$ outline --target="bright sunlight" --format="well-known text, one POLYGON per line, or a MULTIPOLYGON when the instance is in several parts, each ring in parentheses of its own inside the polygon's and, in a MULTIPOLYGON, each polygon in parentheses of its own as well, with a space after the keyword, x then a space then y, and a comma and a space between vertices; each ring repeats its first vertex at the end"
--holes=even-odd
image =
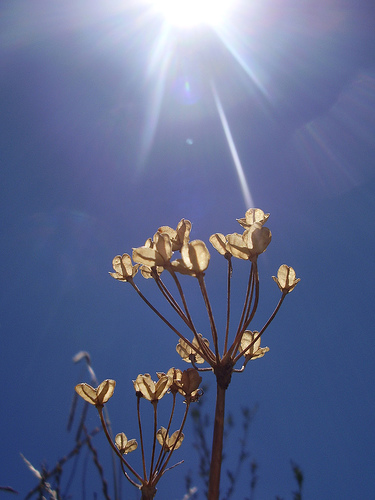
POLYGON ((200 24, 206 24, 216 26, 222 22, 230 0, 154 0, 156 8, 162 13, 169 24, 182 28, 191 28, 200 24))

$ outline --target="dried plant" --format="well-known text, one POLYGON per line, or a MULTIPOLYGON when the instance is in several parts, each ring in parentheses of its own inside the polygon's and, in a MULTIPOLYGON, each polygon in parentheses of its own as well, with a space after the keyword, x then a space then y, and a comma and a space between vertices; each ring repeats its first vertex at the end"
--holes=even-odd
MULTIPOLYGON (((280 266, 274 279, 281 293, 278 303, 264 325, 256 330, 250 328, 257 310, 260 298, 258 257, 267 250, 272 238, 271 231, 264 225, 270 216, 259 209, 249 209, 243 218, 237 220, 243 229, 242 233, 223 234, 215 233, 209 239, 213 247, 226 261, 227 272, 225 309, 226 313, 225 325, 222 332, 218 329, 205 282, 205 276, 210 260, 210 253, 205 243, 200 240, 190 241, 191 221, 181 219, 176 229, 166 226, 160 227, 152 238, 148 238, 143 246, 134 248, 131 256, 126 253, 115 257, 112 262, 114 271, 109 274, 118 281, 128 283, 141 299, 178 338, 176 350, 180 357, 192 366, 186 370, 171 368, 165 373, 158 373, 155 381, 148 373, 138 375, 133 382, 137 400, 136 408, 139 431, 139 443, 122 432, 113 437, 106 408, 109 399, 114 395, 116 382, 109 379, 98 384, 87 353, 78 353, 74 360, 86 360, 93 384, 81 383, 75 387, 76 393, 86 402, 86 406, 94 406, 98 412, 102 428, 113 452, 113 457, 120 461, 122 473, 130 483, 141 491, 142 500, 154 499, 157 489, 157 484, 167 471, 180 463, 170 466, 170 461, 175 451, 180 448, 184 439, 183 431, 191 405, 200 399, 203 392, 200 386, 202 379, 200 372, 212 372, 216 383, 216 401, 211 451, 207 443, 204 426, 200 425, 198 436, 202 444, 200 462, 207 477, 207 500, 218 500, 223 459, 223 444, 225 440, 225 397, 234 373, 243 373, 249 361, 262 358, 270 349, 261 345, 261 338, 275 317, 286 297, 298 283, 294 269, 284 264, 280 266), (210 329, 209 335, 199 333, 195 316, 189 307, 181 280, 181 275, 195 279, 206 310, 210 329), (248 281, 244 295, 242 311, 235 322, 231 318, 233 258, 248 261, 248 281), (144 295, 136 281, 140 275, 145 279, 152 279, 168 305, 183 324, 183 328, 172 322, 144 295), (147 458, 140 412, 146 409, 142 400, 151 403, 152 429, 151 456, 147 458), (170 414, 164 425, 159 427, 158 407, 162 399, 170 402, 170 414), (142 471, 137 471, 129 461, 128 454, 140 449, 142 465, 142 471), (177 429, 174 423, 176 404, 183 401, 185 410, 177 429), (174 292, 168 287, 163 273, 170 276, 174 292)), ((248 410, 243 410, 244 429, 237 466, 226 471, 230 486, 221 498, 229 499, 233 494, 239 471, 248 456, 245 437, 252 415, 248 410)), ((51 498, 60 498, 59 493, 52 489, 47 481, 53 472, 44 475, 37 471, 40 484, 39 490, 48 492, 51 498)), ((249 489, 252 499, 257 481, 257 463, 253 461, 249 464, 251 481, 249 489)), ((299 489, 293 496, 300 499, 303 477, 298 467, 293 465, 293 470, 299 489)), ((190 482, 185 498, 196 498, 196 490, 190 482)), ((102 479, 103 491, 107 499, 106 483, 98 460, 97 467, 102 479)), ((85 438, 89 447, 93 449, 90 436, 85 430, 85 438)), ((193 411, 193 419, 202 418, 199 411, 193 411)), ((84 428, 82 424, 77 435, 76 443, 84 428)), ((234 300, 238 301, 237 289, 234 300)), ((115 487, 115 498, 119 497, 115 487)))
MULTIPOLYGON (((143 498, 153 498, 156 492, 156 484, 164 473, 171 454, 180 444, 182 429, 191 402, 195 400, 200 380, 199 371, 212 371, 216 378, 216 403, 208 491, 208 500, 218 500, 219 494, 224 432, 225 397, 233 372, 243 372, 249 361, 263 357, 269 348, 260 346, 262 336, 275 317, 285 298, 299 282, 293 269, 285 265, 280 266, 275 280, 281 292, 281 296, 274 311, 260 330, 248 330, 253 320, 259 303, 259 287, 258 258, 267 248, 271 241, 271 231, 264 225, 270 216, 259 209, 249 209, 243 218, 237 219, 244 230, 242 234, 234 233, 225 236, 221 233, 213 234, 210 238, 211 245, 227 260, 227 277, 226 326, 223 335, 219 335, 205 282, 205 274, 210 261, 210 254, 205 243, 200 240, 190 241, 191 221, 181 219, 176 229, 166 226, 160 227, 152 238, 148 238, 143 246, 133 249, 132 260, 129 254, 118 255, 113 260, 113 270, 110 275, 117 280, 129 283, 139 296, 170 329, 180 338, 176 350, 183 360, 192 364, 193 368, 176 377, 176 371, 170 370, 170 375, 160 374, 158 382, 154 383, 149 375, 139 375, 134 383, 138 398, 138 417, 141 436, 139 401, 142 396, 153 404, 155 425, 150 472, 146 474, 143 442, 141 437, 143 476, 139 475, 123 457, 120 451, 116 451, 122 461, 124 473, 129 480, 141 489, 143 498), (169 389, 175 398, 177 392, 185 392, 186 410, 182 424, 178 432, 168 437, 169 427, 156 430, 158 402, 169 389), (230 331, 232 257, 249 262, 249 276, 242 313, 234 332, 230 331), (198 332, 190 310, 179 277, 182 274, 196 279, 207 311, 213 348, 210 347, 210 341, 198 332), (153 279, 165 300, 183 322, 192 336, 185 334, 158 310, 141 291, 135 280, 138 270, 145 279, 153 279), (155 440, 161 441, 163 453, 170 454, 161 468, 161 454, 154 467, 155 440), (164 271, 170 275, 175 286, 178 299, 170 290, 161 276, 164 271), (131 472, 138 482, 132 481, 125 469, 131 472), (179 252, 179 258, 173 259, 175 252, 179 252), (242 367, 236 367, 241 360, 242 367), (197 366, 206 363, 205 367, 197 366)), ((104 404, 113 393, 115 382, 106 380, 95 389, 82 383, 76 387, 77 393, 98 409, 104 430, 112 447, 116 449, 105 427, 102 411, 104 404)))
POLYGON ((76 392, 88 403, 96 407, 98 411, 103 430, 113 450, 121 461, 122 471, 127 480, 141 491, 143 500, 153 499, 155 495, 157 483, 169 468, 166 468, 173 454, 181 445, 184 438, 183 430, 191 403, 198 401, 201 394, 199 386, 202 379, 194 368, 183 371, 172 368, 166 373, 157 373, 158 381, 154 382, 149 374, 139 375, 133 383, 137 398, 137 410, 143 470, 139 474, 124 456, 137 449, 139 443, 134 439, 128 439, 123 431, 115 436, 114 443, 103 414, 103 407, 113 395, 116 384, 114 380, 105 380, 96 389, 85 383, 78 384, 75 388, 76 392), (151 402, 153 409, 153 434, 152 451, 149 470, 147 473, 147 468, 141 418, 140 404, 141 398, 151 402), (158 402, 168 393, 172 394, 172 402, 170 415, 167 427, 158 428, 158 402), (185 412, 179 428, 170 437, 169 434, 173 419, 176 405, 177 394, 183 395, 185 406, 185 412), (156 441, 161 445, 160 453, 156 453, 156 441))

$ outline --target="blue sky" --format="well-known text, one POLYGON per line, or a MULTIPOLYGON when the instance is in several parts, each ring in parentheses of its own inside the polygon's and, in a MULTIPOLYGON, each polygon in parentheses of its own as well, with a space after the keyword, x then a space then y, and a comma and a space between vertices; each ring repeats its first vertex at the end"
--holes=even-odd
MULTIPOLYGON (((259 465, 258 499, 291 498, 293 483, 289 460, 298 463, 305 474, 304 499, 369 500, 375 498, 374 361, 374 311, 372 286, 374 274, 375 38, 373 27, 375 11, 370 2, 334 0, 298 2, 294 0, 249 3, 238 0, 221 27, 183 32, 166 28, 160 15, 151 15, 146 4, 127 1, 22 1, 1 2, 0 35, 1 273, 0 366, 3 394, 0 486, 10 485, 24 496, 36 482, 21 460, 20 451, 36 466, 45 461, 50 465, 71 449, 74 437, 65 431, 74 385, 89 378, 71 359, 79 350, 89 351, 98 379, 113 378, 117 381, 116 393, 108 405, 114 430, 137 438, 135 402, 131 380, 141 373, 185 367, 175 352, 176 339, 127 286, 108 277, 113 257, 143 244, 161 225, 176 226, 181 217, 193 221, 192 237, 208 241, 210 234, 240 231, 236 218, 243 217, 250 201, 271 215, 267 225, 273 233, 272 243, 260 260, 261 304, 252 327, 259 330, 280 298, 272 277, 283 262, 294 267, 302 281, 288 298, 261 343, 271 349, 263 359, 250 363, 244 373, 235 377, 228 393, 227 409, 236 416, 243 405, 259 407, 249 435, 249 449, 259 465), (224 131, 220 105, 232 136, 232 152, 224 131), (233 151, 237 153, 240 165, 235 166, 233 151)), ((160 484, 160 498, 183 499, 183 476, 196 458, 187 430, 183 447, 176 454, 187 463, 170 472, 160 484)), ((225 302, 225 265, 213 249, 206 279, 213 306, 219 316, 225 302)), ((239 304, 243 299, 241 276, 246 270, 245 262, 235 262, 239 304)), ((162 305, 154 287, 139 276, 137 282, 149 297, 162 305)), ((244 475, 235 498, 244 499, 248 482, 244 475)), ((213 406, 213 385, 207 392, 206 409, 213 406)), ((90 407, 89 425, 98 425, 96 411, 90 407)), ((109 450, 98 438, 98 446, 105 462, 109 450)), ((235 435, 227 456, 232 460, 237 448, 235 435)), ((134 491, 124 484, 124 498, 136 498, 134 491)), ((190 298, 195 299, 194 283, 187 282, 190 298)))

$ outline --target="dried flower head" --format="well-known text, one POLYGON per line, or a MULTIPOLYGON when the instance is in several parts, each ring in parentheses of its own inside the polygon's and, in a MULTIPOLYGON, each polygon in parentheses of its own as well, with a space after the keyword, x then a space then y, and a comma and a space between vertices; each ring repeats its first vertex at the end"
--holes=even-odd
POLYGON ((296 279, 296 274, 293 268, 288 266, 284 264, 280 266, 278 270, 277 277, 273 276, 273 279, 277 284, 280 289, 283 293, 288 293, 292 291, 300 280, 300 278, 296 279))
POLYGON ((123 432, 116 435, 115 440, 116 447, 117 447, 121 454, 127 454, 137 449, 138 445, 137 441, 134 439, 128 440, 125 434, 123 432))
MULTIPOLYGON (((198 364, 201 364, 205 362, 205 359, 187 344, 184 340, 180 338, 176 348, 177 352, 185 362, 191 363, 191 357, 193 357, 193 361, 198 364)), ((205 338, 203 338, 202 334, 198 334, 199 337, 202 343, 209 347, 209 341, 205 338)), ((195 336, 191 344, 199 350, 199 344, 195 336)))
POLYGON ((166 374, 163 372, 157 372, 157 375, 159 379, 164 376, 166 376, 170 379, 171 383, 169 389, 172 394, 176 394, 178 392, 179 388, 176 384, 176 382, 181 380, 182 376, 182 371, 178 369, 174 368, 170 368, 167 372, 166 374))
POLYGON ((147 374, 141 375, 143 374, 138 375, 135 381, 132 381, 137 394, 138 395, 150 401, 156 401, 161 399, 165 395, 169 388, 172 384, 172 381, 170 377, 166 375, 161 376, 157 382, 154 382, 149 374, 145 373, 147 374))
POLYGON ((123 254, 122 256, 118 255, 113 259, 112 264, 115 271, 114 273, 110 272, 109 274, 114 278, 120 281, 126 282, 133 278, 136 274, 139 268, 139 264, 133 265, 130 256, 127 254, 123 254))
POLYGON ((97 388, 94 388, 88 384, 83 383, 76 385, 75 390, 79 396, 80 396, 87 402, 97 407, 101 407, 112 397, 116 383, 114 380, 107 379, 100 384, 97 388))
POLYGON ((234 233, 227 235, 228 249, 233 256, 245 260, 252 260, 256 259, 258 255, 264 252, 271 241, 272 236, 271 231, 267 228, 262 226, 260 223, 256 222, 250 226, 250 228, 245 230, 243 234, 234 233))
POLYGON ((199 373, 195 368, 189 368, 183 371, 182 375, 180 380, 176 380, 175 383, 178 388, 178 392, 183 395, 186 399, 192 402, 197 401, 202 392, 199 388, 202 378, 199 373))
POLYGON ((211 235, 209 239, 209 240, 212 245, 220 254, 224 256, 231 255, 230 251, 228 248, 228 242, 225 236, 221 233, 216 233, 212 235, 211 235))
POLYGON ((245 214, 245 218, 241 218, 236 220, 246 229, 249 228, 252 224, 256 223, 260 223, 262 226, 268 219, 270 214, 265 214, 261 209, 255 208, 257 209, 251 208, 250 207, 245 214))
POLYGON ((134 247, 132 255, 134 261, 149 267, 149 268, 156 267, 165 268, 170 262, 173 253, 172 248, 172 244, 169 235, 166 233, 162 233, 156 232, 152 240, 148 239, 143 247, 135 248, 134 247))
POLYGON ((269 351, 268 347, 261 348, 260 346, 261 340, 260 336, 253 344, 254 339, 256 338, 259 333, 258 331, 252 331, 246 330, 243 334, 240 345, 239 351, 241 352, 245 350, 250 344, 251 346, 244 354, 246 360, 254 359, 262 357, 269 351))
POLYGON ((181 259, 178 259, 172 263, 175 271, 179 272, 183 274, 188 274, 194 276, 205 271, 208 266, 210 258, 209 252, 204 242, 200 240, 194 240, 189 243, 182 246, 181 251, 181 259))
POLYGON ((162 234, 168 234, 169 237, 172 244, 172 250, 175 251, 181 250, 182 246, 188 243, 191 229, 192 225, 190 221, 185 219, 181 219, 177 226, 177 229, 175 230, 168 226, 163 226, 158 229, 158 232, 162 234))
POLYGON ((172 449, 176 450, 180 447, 184 438, 184 434, 179 430, 175 431, 170 438, 165 427, 161 427, 157 432, 156 436, 158 441, 162 446, 165 451, 169 451, 172 449))

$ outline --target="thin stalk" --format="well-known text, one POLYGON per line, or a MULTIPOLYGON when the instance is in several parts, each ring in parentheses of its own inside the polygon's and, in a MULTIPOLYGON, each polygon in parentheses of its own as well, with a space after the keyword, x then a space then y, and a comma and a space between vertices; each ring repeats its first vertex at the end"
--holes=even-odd
POLYGON ((123 461, 122 461, 120 462, 122 471, 127 480, 132 484, 138 488, 139 488, 139 484, 132 480, 125 469, 125 467, 123 461))
POLYGON ((178 462, 164 470, 164 473, 178 466, 179 464, 180 466, 183 462, 184 464, 184 460, 182 460, 178 462))
MULTIPOLYGON (((112 461, 113 476, 115 493, 115 500, 119 500, 118 484, 117 475, 117 471, 114 452, 112 451, 111 455, 112 461)), ((113 436, 110 419, 109 420, 109 415, 108 411, 106 407, 104 407, 104 413, 107 426, 110 436, 113 436)))
POLYGON ((212 450, 209 481, 208 500, 219 500, 220 480, 222 456, 224 428, 225 398, 226 389, 217 384, 217 391, 214 426, 212 450))
POLYGON ((175 449, 175 447, 182 433, 185 424, 189 409, 190 405, 189 401, 186 402, 186 407, 182 422, 175 442, 169 453, 169 454, 160 471, 154 483, 155 487, 157 483, 161 478, 164 473, 165 473, 167 465, 175 449))
POLYGON ((191 328, 189 321, 187 317, 184 313, 177 301, 176 301, 171 293, 161 279, 157 273, 156 270, 153 274, 154 279, 159 289, 168 302, 189 328, 191 328))
POLYGON ((191 361, 193 367, 198 371, 213 371, 213 368, 211 367, 207 368, 209 367, 202 368, 198 367, 195 362, 193 358, 195 357, 191 355, 190 357, 190 361, 191 361))
POLYGON ((245 331, 248 326, 251 322, 255 315, 257 308, 259 300, 259 276, 258 271, 257 264, 258 263, 254 262, 253 273, 254 273, 255 287, 255 295, 253 307, 251 313, 246 319, 242 330, 245 331))
POLYGON ((187 339, 157 310, 148 300, 142 293, 134 282, 134 281, 129 279, 128 283, 129 282, 140 297, 146 304, 170 329, 190 347, 202 357, 207 360, 208 363, 211 364, 207 359, 207 356, 195 346, 187 339))
MULTIPOLYGON (((173 392, 173 401, 171 413, 166 431, 166 436, 169 433, 173 417, 176 403, 176 392, 173 392)), ((162 462, 163 458, 164 460, 165 452, 163 455, 163 447, 162 445, 161 450, 159 456, 156 463, 154 471, 155 470, 156 472, 158 468, 162 462)))
POLYGON ((159 455, 158 459, 153 472, 153 476, 154 477, 150 478, 151 483, 152 481, 153 483, 158 475, 158 466, 159 468, 161 463, 162 464, 164 460, 167 453, 162 444, 161 447, 161 451, 159 455))
POLYGON ((219 364, 220 362, 220 358, 218 344, 218 336, 216 327, 211 306, 208 296, 204 280, 203 273, 199 273, 197 276, 201 291, 206 307, 208 313, 214 345, 215 349, 216 363, 219 364))
POLYGON ((157 408, 158 400, 153 400, 152 403, 154 411, 154 425, 153 442, 152 455, 150 469, 150 474, 149 476, 151 480, 153 473, 154 462, 155 456, 156 443, 157 427, 157 408))
POLYGON ((167 269, 170 273, 175 283, 182 301, 187 319, 189 320, 191 326, 190 326, 193 331, 196 332, 190 313, 188 309, 187 303, 180 283, 177 276, 172 267, 167 269))
POLYGON ((212 359, 214 362, 213 352, 211 357, 211 351, 204 343, 199 336, 197 331, 195 327, 189 311, 187 303, 180 283, 172 266, 168 269, 174 280, 177 288, 179 292, 185 310, 186 316, 190 323, 189 327, 192 331, 196 339, 200 349, 205 353, 207 357, 212 359))
MULTIPOLYGON (((250 312, 253 299, 255 283, 253 271, 252 274, 252 278, 251 287, 250 298, 249 298, 243 323, 239 331, 244 331, 244 326, 248 320, 251 316, 251 312, 250 312)), ((254 311, 254 307, 253 305, 253 309, 254 311)))
MULTIPOLYGON (((274 319, 284 300, 287 294, 288 293, 283 293, 275 309, 266 323, 262 328, 260 331, 250 344, 234 358, 233 362, 236 363, 255 343, 262 335, 267 328, 273 320, 274 319)), ((246 365, 247 361, 245 361, 244 365, 246 365)))
POLYGON ((227 351, 228 341, 229 332, 230 318, 230 305, 231 287, 232 265, 231 259, 232 258, 228 257, 228 264, 227 285, 227 311, 226 328, 225 335, 224 348, 223 355, 225 355, 227 351))
MULTIPOLYGON (((111 450, 112 467, 113 473, 114 490, 115 496, 115 500, 119 500, 120 496, 118 491, 119 487, 117 476, 116 457, 113 451, 111 450)), ((87 368, 94 386, 94 387, 98 385, 98 381, 93 368, 91 364, 91 359, 89 353, 84 353, 83 358, 85 359, 87 368)), ((104 411, 105 419, 109 433, 112 439, 113 434, 108 410, 104 406, 104 411)), ((77 432, 76 441, 79 439, 79 435, 84 425, 83 423, 85 419, 88 406, 86 403, 81 419, 81 423, 79 427, 77 432)), ((69 420, 68 425, 68 430, 69 430, 74 414, 74 408, 72 408, 72 413, 69 420)))
MULTIPOLYGON (((123 457, 122 455, 113 443, 111 438, 108 432, 105 421, 103 415, 103 407, 101 406, 97 406, 97 410, 98 410, 102 426, 105 433, 107 439, 111 447, 119 458, 120 458, 123 463, 132 473, 143 485, 143 481, 139 474, 137 473, 123 457)), ((141 486, 136 483, 132 483, 135 484, 138 488, 141 486)))
MULTIPOLYGON (((237 330, 236 334, 236 338, 240 331, 241 331, 243 322, 244 322, 249 300, 250 292, 253 288, 253 263, 252 263, 250 268, 250 272, 248 282, 245 298, 244 304, 241 316, 237 330)), ((250 297, 250 301, 251 303, 251 299, 250 297)))
MULTIPOLYGON (((236 352, 240 345, 243 334, 246 329, 252 320, 256 312, 259 300, 259 279, 256 262, 254 262, 252 268, 252 272, 253 276, 252 281, 252 286, 251 297, 253 294, 253 290, 255 285, 255 295, 253 307, 249 317, 246 318, 244 323, 241 329, 237 333, 234 341, 227 354, 227 356, 232 356, 236 352)), ((238 356, 233 359, 238 359, 238 356)), ((250 302, 251 304, 252 297, 250 302)))
POLYGON ((144 480, 147 481, 146 465, 145 460, 144 446, 142 428, 141 424, 140 407, 140 401, 141 397, 137 395, 137 412, 139 428, 140 439, 141 447, 142 460, 143 468, 144 480))

